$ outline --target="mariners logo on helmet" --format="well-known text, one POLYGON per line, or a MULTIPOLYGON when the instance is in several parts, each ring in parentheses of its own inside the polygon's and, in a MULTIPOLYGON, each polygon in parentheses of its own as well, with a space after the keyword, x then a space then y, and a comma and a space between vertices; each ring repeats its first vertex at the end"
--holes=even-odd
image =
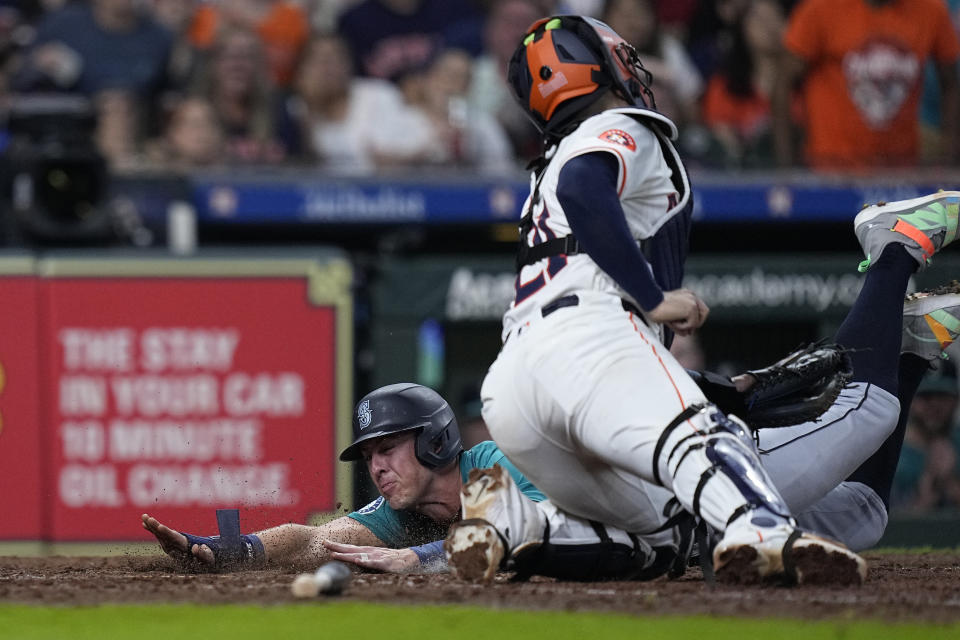
POLYGON ((364 400, 358 405, 357 412, 357 417, 360 429, 364 429, 370 426, 372 419, 372 413, 370 409, 370 405, 369 400, 364 400))
POLYGON ((415 435, 415 454, 418 461, 429 468, 441 468, 455 461, 463 448, 456 419, 447 402, 434 390, 415 383, 398 383, 379 388, 368 394, 357 405, 353 422, 354 442, 340 453, 340 461, 363 460, 362 443, 386 436, 410 431, 415 435))

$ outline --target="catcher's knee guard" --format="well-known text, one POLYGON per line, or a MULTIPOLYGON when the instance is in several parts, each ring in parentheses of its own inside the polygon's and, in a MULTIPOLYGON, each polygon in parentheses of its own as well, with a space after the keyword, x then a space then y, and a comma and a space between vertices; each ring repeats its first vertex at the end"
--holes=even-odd
POLYGON ((752 437, 743 423, 724 414, 712 405, 691 406, 675 418, 663 432, 655 447, 654 458, 655 479, 661 484, 671 489, 684 507, 719 530, 723 530, 729 522, 752 508, 763 507, 774 515, 789 520, 789 510, 760 463, 752 437))

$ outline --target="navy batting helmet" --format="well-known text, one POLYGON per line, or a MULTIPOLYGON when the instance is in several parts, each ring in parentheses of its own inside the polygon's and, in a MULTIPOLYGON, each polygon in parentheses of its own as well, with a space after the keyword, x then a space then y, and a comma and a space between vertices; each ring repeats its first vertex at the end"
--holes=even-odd
POLYGON ((353 418, 354 442, 340 454, 340 461, 360 460, 362 456, 360 449, 362 443, 372 439, 407 431, 418 430, 415 443, 415 454, 421 464, 431 469, 444 467, 454 461, 463 448, 458 425, 454 413, 448 404, 438 393, 427 387, 412 383, 400 383, 381 387, 366 395, 357 405, 353 418))
POLYGON ((630 105, 655 109, 655 103, 650 89, 651 75, 643 66, 635 49, 606 24, 588 16, 562 15, 541 19, 529 27, 526 35, 509 63, 508 80, 515 98, 547 138, 565 135, 580 122, 576 116, 598 100, 608 91, 612 91, 630 105))

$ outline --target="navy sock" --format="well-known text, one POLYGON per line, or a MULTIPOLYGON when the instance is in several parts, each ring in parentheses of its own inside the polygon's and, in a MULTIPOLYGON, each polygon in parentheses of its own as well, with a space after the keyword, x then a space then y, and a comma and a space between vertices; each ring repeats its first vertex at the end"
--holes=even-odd
POLYGON ((903 300, 909 279, 917 267, 917 263, 906 251, 902 245, 894 243, 887 246, 877 261, 872 264, 867 272, 863 287, 854 304, 835 336, 835 342, 853 351, 851 355, 854 372, 853 381, 873 384, 893 394, 897 395, 897 375, 902 333, 903 300))
POLYGON ((865 484, 873 489, 879 496, 888 510, 891 490, 902 447, 908 417, 913 397, 924 375, 931 368, 928 361, 914 354, 901 354, 900 359, 898 389, 898 399, 900 403, 900 410, 898 422, 894 431, 874 454, 863 463, 847 480, 865 484))

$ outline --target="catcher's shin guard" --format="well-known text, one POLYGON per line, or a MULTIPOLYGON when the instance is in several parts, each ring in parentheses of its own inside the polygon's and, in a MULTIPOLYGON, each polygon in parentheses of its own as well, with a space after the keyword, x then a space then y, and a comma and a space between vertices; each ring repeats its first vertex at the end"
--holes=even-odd
POLYGON ((763 507, 781 521, 790 521, 790 512, 761 464, 749 431, 741 422, 725 415, 712 405, 690 407, 678 416, 661 435, 654 452, 655 479, 663 485, 672 489, 677 498, 686 509, 721 532, 733 519, 752 508, 763 507))
POLYGON ((866 577, 866 562, 842 545, 798 530, 789 510, 762 466, 745 428, 737 421, 722 415, 715 407, 708 406, 698 411, 691 409, 678 416, 658 442, 656 450, 659 477, 669 481, 678 500, 686 508, 724 534, 713 553, 717 579, 726 582, 750 583, 777 578, 790 582, 813 584, 860 584, 866 577))

